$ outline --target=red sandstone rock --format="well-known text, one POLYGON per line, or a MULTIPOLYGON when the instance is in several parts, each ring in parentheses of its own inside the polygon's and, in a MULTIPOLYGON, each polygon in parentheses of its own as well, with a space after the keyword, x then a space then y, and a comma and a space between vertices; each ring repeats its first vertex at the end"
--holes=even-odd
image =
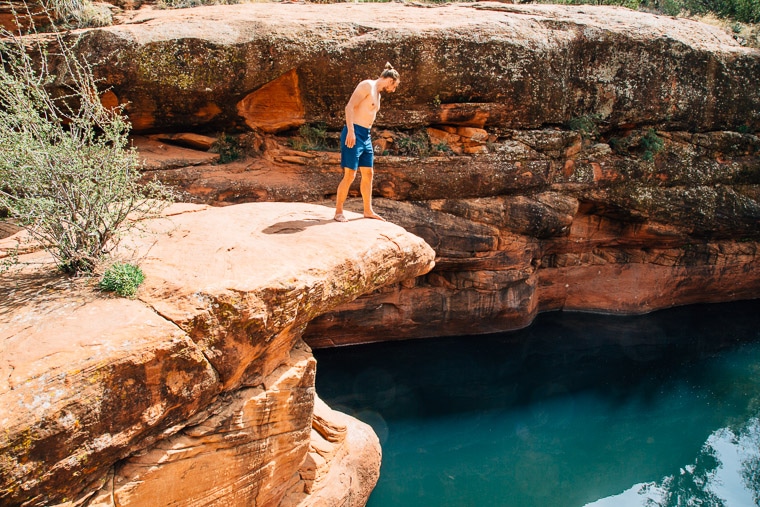
POLYGON ((217 375, 200 350, 182 331, 139 302, 105 297, 77 283, 55 276, 37 273, 4 275, 1 303, 5 324, 0 332, 0 373, 0 420, 4 423, 0 439, 2 492, 0 499, 9 505, 49 505, 62 498, 75 495, 91 482, 103 477, 114 462, 151 444, 170 428, 180 425, 221 391, 217 375))
POLYGON ((238 113, 251 129, 267 132, 275 132, 299 126, 305 123, 305 112, 301 97, 302 93, 299 86, 298 75, 294 68, 280 77, 249 94, 238 103, 237 108, 238 113))
POLYGON ((89 503, 90 507, 119 505, 124 506, 188 505, 198 503, 233 505, 277 505, 292 482, 299 481, 296 472, 306 456, 311 430, 309 423, 313 411, 315 360, 306 347, 293 350, 282 366, 265 378, 262 387, 247 387, 222 396, 194 416, 192 425, 169 438, 162 440, 145 452, 121 462, 114 470, 113 475, 89 503))
MULTIPOLYGON (((538 309, 574 308, 635 314, 681 303, 759 297, 754 254, 748 253, 732 261, 725 252, 738 243, 756 251, 760 206, 757 175, 760 141, 755 135, 663 133, 665 146, 652 163, 641 158, 639 144, 642 134, 630 131, 629 154, 611 150, 605 143, 584 143, 576 132, 548 131, 512 131, 491 145, 487 155, 416 157, 380 156, 376 157, 375 192, 391 199, 415 201, 414 205, 375 201, 382 214, 426 239, 438 251, 437 269, 412 287, 399 287, 389 311, 388 293, 368 296, 310 324, 307 338, 312 345, 374 340, 379 333, 388 338, 500 331, 526 325, 538 309), (600 261, 610 265, 610 273, 636 273, 640 280, 625 290, 612 282, 590 281, 578 285, 594 293, 566 295, 562 289, 569 264, 575 273, 593 274, 600 261), (629 271, 628 263, 642 264, 629 271), (473 311, 483 318, 472 320, 473 311)), ((286 164, 284 141, 270 140, 264 153, 233 166, 202 166, 156 173, 164 180, 176 182, 202 202, 236 202, 240 200, 317 200, 334 192, 341 175, 337 153, 319 152, 298 155, 298 164, 286 164)), ((438 131, 450 136, 457 129, 443 125, 438 131)), ((350 193, 358 197, 357 184, 350 193)))
POLYGON ((12 32, 17 32, 19 28, 26 30, 33 25, 42 26, 50 22, 40 3, 32 2, 24 2, 16 0, 9 0, 0 4, 0 27, 12 32))
POLYGON ((178 133, 176 134, 158 134, 150 136, 149 137, 160 142, 167 142, 203 151, 207 151, 211 149, 218 138, 192 133, 178 133))
POLYGON ((131 145, 138 149, 145 170, 154 170, 167 169, 212 163, 218 159, 219 155, 202 151, 179 147, 142 136, 133 136, 131 139, 131 145))
POLYGON ((745 84, 755 81, 759 60, 757 50, 742 47, 721 29, 689 20, 653 15, 616 7, 598 6, 514 5, 480 2, 456 3, 431 10, 398 3, 332 4, 328 5, 261 3, 209 6, 190 9, 137 11, 130 23, 84 32, 80 49, 109 62, 97 69, 125 108, 136 130, 199 127, 227 130, 242 123, 271 132, 305 123, 322 122, 337 130, 343 121, 343 108, 358 80, 378 75, 388 57, 369 58, 365 55, 418 55, 394 62, 403 77, 398 93, 384 98, 377 125, 395 128, 418 128, 444 124, 481 128, 533 128, 549 124, 566 124, 574 117, 597 114, 609 125, 668 125, 668 130, 721 130, 745 124, 753 131, 760 127, 760 91, 745 84))
POLYGON ((360 507, 364 506, 378 478, 381 458, 381 448, 377 437, 370 426, 344 414, 331 409, 317 397, 315 403, 311 441, 308 456, 299 472, 302 480, 281 503, 281 507, 301 506, 328 507, 338 505, 360 507))
MULTIPOLYGON (((5 273, 0 290, 0 312, 9 324, 0 329, 0 416, 4 429, 0 437, 0 503, 50 506, 69 498, 80 502, 91 495, 106 503, 117 497, 119 505, 153 505, 193 499, 227 505, 276 505, 285 495, 304 490, 299 473, 311 443, 314 360, 299 338, 308 320, 368 291, 418 275, 432 268, 433 251, 419 238, 394 225, 348 213, 349 223, 334 222, 333 209, 307 204, 260 203, 220 208, 176 206, 168 210, 167 218, 145 223, 144 231, 124 240, 120 252, 140 265, 147 278, 134 301, 97 293, 85 280, 71 281, 53 273, 50 258, 37 252, 21 259, 42 261, 42 267, 5 273)), ((377 460, 354 472, 349 496, 365 500, 377 477, 377 460)), ((366 435, 345 448, 377 455, 376 443, 366 435)))
MULTIPOLYGON (((629 156, 611 152, 607 145, 583 143, 576 132, 548 131, 511 131, 509 138, 492 144, 493 153, 471 157, 377 157, 375 187, 378 194, 395 199, 416 199, 415 205, 375 201, 382 214, 426 239, 438 251, 437 269, 413 287, 399 287, 389 311, 389 293, 367 296, 334 314, 312 322, 306 338, 314 345, 374 340, 379 333, 388 338, 499 331, 526 325, 538 309, 573 308, 628 313, 637 313, 688 302, 758 297, 760 293, 754 267, 760 211, 758 186, 753 178, 757 165, 760 143, 755 136, 718 133, 701 136, 671 132, 655 164, 642 160, 631 143, 629 156), (589 293, 566 295, 563 286, 569 264, 574 272, 592 276, 599 262, 610 264, 610 273, 636 273, 640 280, 624 290, 611 279, 580 283, 589 293), (724 252, 738 242, 750 251, 732 261, 724 252), (725 162, 720 163, 713 153, 721 153, 725 162), (472 320, 473 311, 483 318, 472 320), (564 158, 570 150, 574 160, 564 158), (641 263, 629 269, 627 263, 641 263)), ((316 200, 333 192, 341 175, 336 153, 313 152, 296 166, 284 164, 282 143, 270 142, 264 154, 236 166, 203 166, 158 173, 163 180, 176 181, 202 202, 249 200, 316 200)))

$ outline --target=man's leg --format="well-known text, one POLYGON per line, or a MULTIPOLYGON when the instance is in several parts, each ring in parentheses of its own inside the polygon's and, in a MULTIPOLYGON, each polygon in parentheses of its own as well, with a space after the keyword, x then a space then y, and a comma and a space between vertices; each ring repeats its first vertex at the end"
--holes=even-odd
POLYGON ((385 219, 376 214, 372 208, 372 193, 373 171, 373 167, 363 167, 359 167, 362 176, 361 179, 360 187, 364 208, 364 216, 367 218, 379 219, 384 221, 385 219))
POLYGON ((343 206, 348 194, 350 187, 356 176, 356 171, 348 168, 344 168, 344 176, 338 186, 336 198, 336 210, 334 219, 339 222, 347 222, 347 220, 343 214, 343 206))

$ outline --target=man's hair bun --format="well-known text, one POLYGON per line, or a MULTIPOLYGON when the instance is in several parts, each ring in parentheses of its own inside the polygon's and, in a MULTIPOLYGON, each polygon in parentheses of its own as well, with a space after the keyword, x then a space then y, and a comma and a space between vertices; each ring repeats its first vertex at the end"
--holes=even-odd
POLYGON ((393 67, 389 61, 385 65, 385 70, 381 74, 381 78, 391 78, 396 81, 400 81, 400 76, 398 72, 393 67))

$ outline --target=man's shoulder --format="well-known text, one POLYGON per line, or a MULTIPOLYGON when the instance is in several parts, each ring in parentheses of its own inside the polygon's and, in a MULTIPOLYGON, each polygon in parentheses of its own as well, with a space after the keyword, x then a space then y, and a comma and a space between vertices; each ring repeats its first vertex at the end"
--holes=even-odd
POLYGON ((374 80, 368 79, 362 81, 357 85, 357 89, 365 89, 370 90, 372 87, 374 80))

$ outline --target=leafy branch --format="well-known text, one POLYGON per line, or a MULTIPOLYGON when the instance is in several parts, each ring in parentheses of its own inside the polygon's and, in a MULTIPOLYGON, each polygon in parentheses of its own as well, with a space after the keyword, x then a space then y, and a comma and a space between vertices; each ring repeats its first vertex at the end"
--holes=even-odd
POLYGON ((75 273, 92 271, 99 260, 115 248, 124 232, 133 227, 136 220, 157 214, 170 196, 170 192, 156 181, 141 185, 140 164, 136 152, 128 147, 129 122, 120 108, 110 109, 102 104, 91 64, 75 55, 76 40, 66 41, 61 32, 54 32, 52 39, 36 35, 22 36, 3 29, 0 33, 0 147, 0 208, 6 208, 57 261, 65 272, 75 273))

